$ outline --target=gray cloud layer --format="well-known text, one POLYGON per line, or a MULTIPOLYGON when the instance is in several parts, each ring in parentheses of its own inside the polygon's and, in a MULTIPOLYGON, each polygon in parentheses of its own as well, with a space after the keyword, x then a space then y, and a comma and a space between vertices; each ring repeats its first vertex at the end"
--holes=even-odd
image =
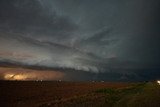
POLYGON ((138 73, 147 69, 147 72, 159 71, 160 57, 160 41, 160 23, 159 19, 160 17, 159 12, 160 2, 157 0, 152 1, 148 0, 100 0, 102 1, 94 0, 34 0, 30 1, 26 0, 0 0, 0 5, 0 60, 11 60, 31 65, 38 65, 50 67, 56 67, 73 68, 79 70, 98 72, 116 72, 121 73, 139 75, 138 73))

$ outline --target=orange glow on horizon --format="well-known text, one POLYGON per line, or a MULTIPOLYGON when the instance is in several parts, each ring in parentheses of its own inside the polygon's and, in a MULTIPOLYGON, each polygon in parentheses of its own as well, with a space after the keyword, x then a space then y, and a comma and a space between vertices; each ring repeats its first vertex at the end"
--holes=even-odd
POLYGON ((62 81, 65 75, 63 72, 57 71, 52 71, 46 70, 40 71, 42 70, 36 70, 21 68, 12 68, 0 67, 0 75, 2 75, 3 79, 6 80, 23 80, 21 81, 26 80, 26 81, 29 80, 57 80, 62 79, 62 81))

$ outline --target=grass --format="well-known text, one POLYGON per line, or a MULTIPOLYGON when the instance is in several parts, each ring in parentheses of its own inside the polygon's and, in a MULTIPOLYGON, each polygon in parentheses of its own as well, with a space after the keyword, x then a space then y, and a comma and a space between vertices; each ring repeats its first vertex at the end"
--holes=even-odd
POLYGON ((160 86, 155 83, 148 82, 150 83, 141 83, 133 85, 129 87, 118 89, 102 89, 94 91, 97 93, 101 93, 105 94, 105 100, 104 107, 107 105, 110 107, 160 107, 160 86))
MULTIPOLYGON (((160 107, 160 86, 155 83, 151 82, 147 83, 140 83, 134 84, 130 86, 123 88, 106 88, 98 89, 92 92, 85 95, 83 95, 75 96, 69 99, 67 99, 64 101, 62 100, 57 103, 60 107, 160 107)), ((56 104, 51 104, 52 106, 56 104)))

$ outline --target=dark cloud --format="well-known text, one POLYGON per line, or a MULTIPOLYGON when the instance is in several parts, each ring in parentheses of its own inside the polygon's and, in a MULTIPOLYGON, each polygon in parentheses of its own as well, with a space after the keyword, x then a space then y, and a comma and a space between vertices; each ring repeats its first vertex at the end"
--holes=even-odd
POLYGON ((8 30, 6 31, 21 33, 29 36, 33 38, 45 39, 47 37, 54 41, 55 38, 55 41, 61 39, 65 39, 70 38, 70 35, 79 27, 71 21, 67 16, 58 16, 56 12, 54 11, 51 12, 47 7, 42 7, 38 1, 38 0, 29 1, 27 0, 23 1, 23 2, 19 0, 14 0, 12 1, 2 1, 0 8, 0 17, 1 29, 8 30))
POLYGON ((69 68, 77 70, 91 71, 94 72, 100 72, 99 66, 98 65, 99 63, 103 63, 103 64, 105 63, 101 61, 101 58, 85 53, 74 48, 73 48, 58 44, 49 42, 44 42, 21 36, 22 35, 19 35, 11 33, 2 33, 2 31, 0 35, 1 37, 0 41, 1 43, 0 50, 1 60, 8 60, 28 65, 33 65, 50 67, 57 68, 69 68))
MULTIPOLYGON (((143 80, 152 79, 160 77, 159 72, 160 60, 160 28, 160 17, 159 13, 160 1, 156 0, 152 1, 148 0, 100 0, 102 1, 94 0, 31 0, 33 1, 25 0, 1 0, 0 3, 0 60, 14 61, 31 65, 37 65, 51 67, 59 67, 80 70, 76 72, 84 76, 80 77, 87 79, 88 75, 92 75, 95 79, 118 80, 127 80, 131 78, 135 80, 143 80), (93 74, 82 72, 85 71, 101 72, 97 77, 93 74)), ((73 78, 76 74, 75 72, 68 73, 68 77, 73 78)))

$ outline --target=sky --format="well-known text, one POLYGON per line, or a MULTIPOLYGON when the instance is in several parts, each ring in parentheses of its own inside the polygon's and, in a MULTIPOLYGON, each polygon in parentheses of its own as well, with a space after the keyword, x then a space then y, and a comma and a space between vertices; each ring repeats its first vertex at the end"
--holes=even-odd
MULTIPOLYGON (((160 78, 160 19, 159 11, 160 9, 160 0, 22 0, 0 0, 0 64, 7 63, 17 64, 25 66, 32 66, 49 68, 58 69, 66 75, 65 79, 73 81, 78 80, 95 80, 118 81, 143 81, 152 80, 160 78)), ((49 75, 47 72, 42 75, 49 75)), ((0 74, 2 78, 2 70, 0 74)))

